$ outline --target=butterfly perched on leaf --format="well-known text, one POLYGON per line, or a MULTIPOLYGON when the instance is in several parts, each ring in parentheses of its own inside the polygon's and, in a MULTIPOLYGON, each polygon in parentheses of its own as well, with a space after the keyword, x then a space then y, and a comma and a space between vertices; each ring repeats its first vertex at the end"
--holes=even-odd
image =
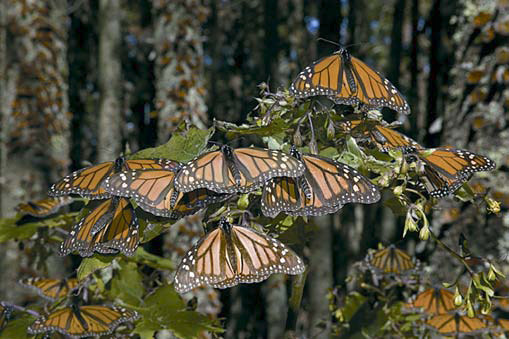
POLYGON ((417 295, 413 301, 406 306, 413 308, 419 308, 428 314, 432 314, 436 315, 441 314, 446 314, 451 311, 457 308, 454 304, 454 293, 446 289, 440 288, 429 288, 417 295))
POLYGON ((139 244, 139 224, 134 210, 128 199, 116 197, 113 197, 102 202, 78 223, 74 226, 69 235, 61 244, 60 249, 60 255, 66 255, 77 250, 81 256, 91 256, 94 252, 105 253, 116 253, 120 252, 127 256, 133 255, 139 244))
POLYGON ((182 167, 175 177, 175 188, 180 192, 189 192, 199 188, 205 188, 220 193, 251 192, 272 178, 278 176, 297 177, 303 174, 304 166, 300 161, 280 151, 252 147, 234 149, 224 144, 220 149, 202 154, 182 167))
POLYGON ((340 104, 353 105, 362 104, 367 110, 383 107, 387 107, 400 113, 409 114, 410 108, 406 100, 389 81, 362 61, 354 57, 344 48, 340 48, 337 52, 312 63, 303 70, 291 84, 290 91, 296 98, 306 98, 319 95, 323 95, 340 104))
POLYGON ((105 179, 114 173, 124 170, 149 169, 174 169, 181 165, 174 161, 163 159, 155 159, 125 160, 122 156, 114 161, 106 162, 81 169, 70 174, 63 178, 52 186, 49 191, 49 196, 59 196, 73 194, 77 194, 83 197, 94 199, 103 199, 111 196, 101 185, 105 179))
POLYGON ((341 126, 344 131, 351 134, 355 137, 365 137, 382 152, 387 152, 390 150, 402 150, 403 153, 414 152, 420 149, 424 149, 417 142, 403 134, 391 128, 382 125, 379 121, 369 120, 348 120, 341 123, 341 126))
POLYGON ((114 307, 98 305, 79 306, 71 305, 71 306, 55 310, 46 316, 36 319, 34 323, 28 327, 28 333, 35 335, 36 334, 48 332, 57 332, 73 338, 108 335, 114 331, 116 327, 122 323, 136 320, 139 316, 137 312, 118 307, 114 307))
POLYGON ((488 328, 485 322, 478 318, 471 318, 465 315, 461 315, 456 312, 452 312, 454 313, 446 314, 436 315, 430 318, 425 323, 443 335, 457 335, 463 333, 467 333, 472 334, 488 328))
POLYGON ((470 179, 475 172, 493 170, 496 166, 495 162, 485 156, 479 155, 469 151, 453 148, 443 147, 444 148, 425 149, 419 151, 415 154, 407 156, 407 161, 412 162, 414 161, 422 164, 422 171, 420 175, 420 180, 422 184, 431 196, 439 198, 444 197, 456 191, 466 182, 470 179))
POLYGON ((61 207, 69 204, 73 202, 72 198, 68 196, 61 197, 55 197, 57 198, 50 197, 34 201, 30 201, 25 203, 21 203, 17 205, 16 209, 19 213, 24 214, 30 215, 36 217, 45 217, 54 213, 58 211, 61 207))
POLYGON ((55 301, 63 297, 67 297, 71 290, 78 286, 78 279, 48 279, 37 277, 33 277, 31 278, 22 279, 18 282, 24 286, 34 290, 38 293, 37 294, 46 299, 51 301, 55 301))
POLYGON ((125 171, 114 174, 105 180, 103 185, 107 192, 117 196, 128 197, 133 198, 139 207, 155 215, 172 218, 179 218, 183 216, 193 214, 210 204, 226 200, 232 195, 228 194, 222 194, 211 191, 205 188, 200 188, 186 193, 175 191, 174 186, 175 170, 160 169, 154 170, 145 170, 125 171))
POLYGON ((309 154, 302 154, 292 147, 291 155, 302 161, 306 169, 303 176, 298 178, 282 177, 277 177, 268 182, 263 189, 261 204, 264 215, 272 218, 282 211, 290 215, 315 216, 337 212, 345 203, 361 203, 368 204, 376 202, 380 199, 380 193, 376 186, 356 170, 347 165, 328 158, 309 154))
POLYGON ((393 245, 378 250, 368 254, 367 261, 371 267, 383 273, 387 273, 400 274, 413 270, 416 266, 416 262, 410 255, 403 251, 397 248, 393 245))
POLYGON ((179 293, 184 293, 202 285, 208 285, 215 288, 227 288, 242 283, 253 283, 262 281, 268 278, 271 274, 280 273, 295 275, 303 273, 305 269, 302 259, 293 251, 281 242, 251 228, 237 225, 233 225, 222 218, 218 227, 201 238, 186 254, 181 261, 177 269, 174 282, 175 290, 179 293))

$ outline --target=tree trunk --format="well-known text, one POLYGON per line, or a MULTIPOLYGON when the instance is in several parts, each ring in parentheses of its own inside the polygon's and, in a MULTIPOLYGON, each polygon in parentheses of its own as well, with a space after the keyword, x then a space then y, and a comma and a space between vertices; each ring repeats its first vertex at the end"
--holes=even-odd
POLYGON ((205 93, 203 67, 203 46, 202 25, 206 20, 208 12, 201 0, 179 1, 165 0, 154 4, 155 30, 155 48, 157 53, 155 73, 156 81, 156 101, 155 106, 158 113, 158 143, 164 143, 179 124, 186 121, 204 129, 207 118, 207 110, 204 99, 205 93))
POLYGON ((318 228, 312 237, 310 244, 310 250, 309 271, 307 280, 309 324, 308 331, 308 337, 319 338, 330 338, 330 328, 321 328, 322 324, 327 324, 330 316, 327 299, 327 294, 333 283, 332 242, 331 217, 327 216, 315 218, 318 228))
POLYGON ((402 30, 404 14, 405 4, 405 0, 396 0, 394 7, 393 15, 391 37, 390 58, 390 68, 388 73, 388 77, 393 84, 397 87, 399 86, 400 68, 401 63, 402 47, 402 30))
MULTIPOLYGON (((430 11, 429 16, 431 34, 429 52, 429 63, 430 67, 428 80, 427 93, 427 105, 426 112, 427 110, 426 126, 428 126, 434 122, 438 117, 438 98, 440 90, 439 74, 441 70, 439 55, 440 57, 441 41, 441 30, 442 20, 440 8, 441 0, 435 0, 430 11)), ((430 147, 437 146, 436 139, 426 134, 426 145, 430 147)))
POLYGON ((8 114, 7 110, 9 106, 6 101, 6 90, 7 76, 6 72, 7 68, 7 16, 6 11, 7 7, 6 0, 0 0, 0 217, 3 216, 3 205, 5 190, 4 186, 7 161, 7 122, 8 114))
POLYGON ((116 158, 120 155, 121 149, 121 128, 122 124, 121 103, 122 80, 121 67, 121 60, 119 55, 121 39, 121 24, 120 20, 121 8, 121 1, 115 0, 99 0, 99 34, 98 78, 100 93, 98 135, 98 162, 108 161, 116 158))

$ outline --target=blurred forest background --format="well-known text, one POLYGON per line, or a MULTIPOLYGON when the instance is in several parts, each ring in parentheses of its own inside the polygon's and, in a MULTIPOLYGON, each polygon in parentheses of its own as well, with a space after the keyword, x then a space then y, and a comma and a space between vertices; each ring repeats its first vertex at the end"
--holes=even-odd
MULTIPOLYGON (((506 259, 509 249, 509 185, 509 132, 507 108, 509 104, 509 1, 441 0, 401 0, 379 1, 355 0, 143 0, 137 1, 97 0, 0 0, 0 216, 14 216, 14 207, 20 202, 44 197, 49 186, 62 176, 87 164, 115 159, 126 145, 134 151, 166 142, 178 125, 185 122, 201 127, 211 126, 214 119, 242 123, 257 104, 260 83, 265 82, 271 90, 287 88, 298 72, 311 62, 334 51, 338 47, 316 40, 319 36, 346 45, 351 53, 384 74, 406 96, 413 113, 405 118, 386 113, 385 120, 399 119, 403 124, 401 131, 427 146, 452 145, 488 156, 501 165, 500 170, 473 186, 480 191, 489 191, 502 202, 502 213, 488 216, 482 207, 446 199, 433 211, 432 229, 446 243, 456 250, 460 231, 465 234, 474 253, 499 259, 504 271, 509 271, 506 259)), ((334 285, 344 285, 352 263, 365 257, 368 248, 400 241, 404 222, 381 204, 374 206, 348 205, 336 215, 321 217, 304 253, 311 264, 298 323, 300 333, 312 337, 328 337, 330 313, 326 295, 334 285)), ((283 332, 288 292, 283 277, 276 276, 261 284, 212 293, 215 307, 208 313, 227 318, 225 337, 279 337, 283 332)), ((1 300, 22 301, 25 292, 14 283, 18 278, 34 272, 23 253, 27 250, 11 242, 0 245, 1 300)), ((462 269, 431 242, 420 242, 414 233, 397 245, 429 264, 436 283, 452 279, 451 271, 462 269)), ((148 244, 150 252, 178 259, 170 250, 173 246, 166 233, 148 244)), ((72 270, 70 259, 52 255, 47 259, 54 274, 72 270)))

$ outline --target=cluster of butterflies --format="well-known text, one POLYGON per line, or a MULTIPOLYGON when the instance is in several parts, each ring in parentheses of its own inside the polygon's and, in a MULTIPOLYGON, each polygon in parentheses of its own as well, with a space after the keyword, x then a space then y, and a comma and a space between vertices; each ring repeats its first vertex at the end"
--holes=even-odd
MULTIPOLYGON (((238 194, 253 192, 261 188, 261 210, 266 217, 274 217, 281 213, 298 216, 316 216, 336 212, 346 203, 375 203, 381 198, 378 188, 356 170, 335 160, 312 154, 303 154, 293 147, 289 154, 279 151, 252 147, 234 149, 226 145, 205 153, 185 164, 165 159, 127 160, 123 158, 78 170, 63 178, 49 189, 51 198, 18 206, 20 211, 35 216, 45 216, 71 201, 67 196, 74 194, 99 202, 71 231, 59 248, 62 256, 76 251, 82 256, 89 256, 95 253, 133 255, 140 241, 139 225, 131 199, 142 209, 155 215, 175 219, 195 213, 211 204, 225 201, 238 194)), ((301 274, 306 269, 303 261, 296 253, 279 241, 244 224, 236 225, 222 217, 215 229, 204 235, 185 255, 177 268, 174 284, 177 292, 183 293, 202 285, 225 288, 239 284, 262 281, 274 273, 301 274)), ((386 79, 342 48, 338 52, 317 61, 303 70, 291 86, 290 91, 296 98, 307 98, 320 95, 326 96, 340 104, 353 105, 365 110, 387 107, 401 113, 409 114, 411 109, 401 93, 386 79)), ((409 138, 378 123, 370 123, 364 120, 351 120, 343 125, 352 135, 367 138, 382 150, 400 149, 410 158, 423 163, 423 184, 432 196, 442 197, 456 190, 477 171, 491 170, 496 165, 489 158, 466 151, 449 148, 425 149, 409 138)), ((29 329, 31 333, 55 331, 74 336, 95 335, 112 331, 119 323, 136 319, 136 312, 104 306, 72 306, 58 309, 46 317, 38 319, 29 329)), ((409 258, 390 248, 369 260, 373 267, 389 267, 388 270, 410 269, 409 258)), ((59 284, 51 288, 60 291, 71 286, 59 284)))
MULTIPOLYGON (((450 336, 462 334, 472 334, 484 331, 485 332, 499 333, 509 331, 509 319, 498 316, 496 317, 485 315, 474 317, 469 317, 454 304, 455 294, 448 289, 442 288, 431 287, 412 297, 412 300, 403 305, 406 310, 411 312, 416 311, 422 312, 424 316, 424 324, 440 333, 441 335, 450 336)), ((394 277, 416 273, 420 264, 418 260, 411 256, 406 252, 392 245, 371 252, 366 256, 365 261, 367 267, 377 273, 394 277)), ((497 308, 503 311, 498 313, 506 313, 509 308, 509 304, 508 299, 500 299, 496 304, 497 308)))
MULTIPOLYGON (((134 321, 139 318, 139 314, 135 311, 129 310, 118 306, 94 305, 88 305, 80 306, 76 303, 72 303, 68 306, 52 310, 48 315, 37 318, 28 328, 28 333, 33 335, 40 334, 47 334, 50 332, 58 332, 67 337, 75 338, 106 335, 110 334, 120 325, 124 323, 134 321)), ((33 290, 44 299, 53 302, 60 300, 67 297, 75 291, 79 287, 78 280, 74 278, 70 279, 48 279, 36 277, 19 280, 21 285, 33 290)), ((14 305, 4 304, 0 304, 0 331, 11 318, 13 313, 16 309, 14 305)))
MULTIPOLYGON (((325 96, 337 103, 356 106, 362 111, 386 107, 404 114, 410 114, 410 107, 398 90, 386 79, 359 59, 353 57, 345 48, 340 48, 337 52, 313 63, 302 71, 291 85, 290 92, 298 98, 308 98, 316 96, 325 96)), ((421 164, 421 184, 430 195, 438 198, 446 196, 458 190, 464 182, 468 181, 474 172, 494 170, 495 162, 484 156, 464 150, 447 147, 427 149, 408 137, 383 125, 378 121, 353 119, 342 123, 343 131, 353 133, 353 137, 366 138, 381 151, 400 150, 406 155, 407 160, 421 164)))

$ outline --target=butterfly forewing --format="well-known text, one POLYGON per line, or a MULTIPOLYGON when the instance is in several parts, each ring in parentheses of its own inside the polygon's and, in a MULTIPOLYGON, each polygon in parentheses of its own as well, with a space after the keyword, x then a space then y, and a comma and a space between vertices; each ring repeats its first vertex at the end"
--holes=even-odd
POLYGON ((415 300, 412 302, 411 307, 420 308, 425 312, 429 314, 445 314, 450 311, 455 309, 454 300, 454 294, 450 291, 440 288, 429 288, 416 296, 415 300))
POLYGON ((220 288, 226 288, 242 283, 249 283, 261 281, 274 273, 299 274, 303 272, 305 267, 301 259, 291 250, 280 242, 252 229, 234 225, 226 225, 222 225, 204 236, 183 258, 177 270, 175 278, 175 288, 177 292, 184 293, 198 286, 205 285, 220 288))

